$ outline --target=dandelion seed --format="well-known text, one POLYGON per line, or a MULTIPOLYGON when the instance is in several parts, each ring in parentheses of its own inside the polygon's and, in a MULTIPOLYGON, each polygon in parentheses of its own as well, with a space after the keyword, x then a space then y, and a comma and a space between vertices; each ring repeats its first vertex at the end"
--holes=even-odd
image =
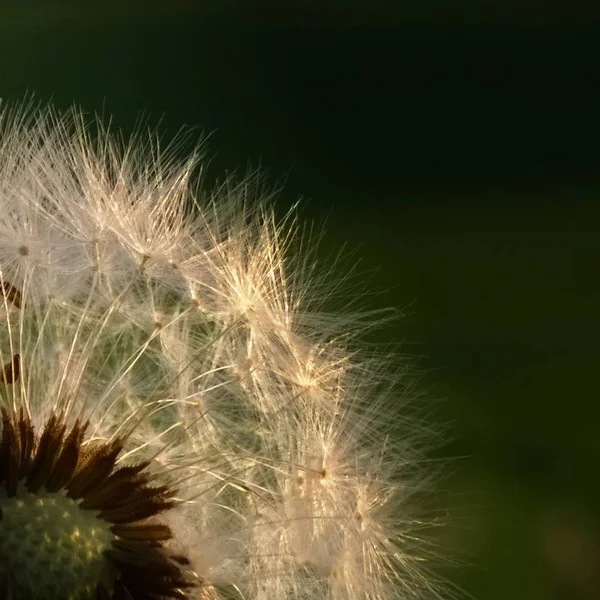
POLYGON ((417 523, 408 511, 408 500, 424 483, 419 455, 408 443, 420 435, 413 422, 402 438, 393 431, 403 419, 384 358, 360 350, 358 333, 369 323, 368 315, 328 315, 323 308, 331 274, 316 275, 310 250, 295 244, 297 227, 290 217, 278 225, 255 183, 229 181, 207 196, 190 183, 201 153, 179 161, 176 144, 163 149, 152 135, 126 141, 99 125, 94 136, 76 109, 62 116, 49 109, 4 108, 0 116, 0 278, 3 302, 0 308, 0 404, 2 423, 0 442, 0 597, 18 600, 222 600, 236 598, 260 600, 360 600, 415 599, 438 594, 437 582, 421 568, 425 557, 415 549, 417 523))

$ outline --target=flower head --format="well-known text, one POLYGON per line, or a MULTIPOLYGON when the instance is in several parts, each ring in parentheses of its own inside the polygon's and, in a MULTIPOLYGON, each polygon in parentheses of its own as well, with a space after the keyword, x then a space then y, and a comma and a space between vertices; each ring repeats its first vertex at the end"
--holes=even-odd
POLYGON ((418 567, 421 557, 413 551, 417 525, 405 506, 422 481, 418 454, 396 430, 403 419, 384 360, 359 350, 355 339, 369 320, 363 315, 326 314, 323 304, 330 275, 316 276, 312 253, 296 243, 294 219, 277 224, 268 203, 252 196, 252 181, 228 182, 207 196, 191 184, 200 153, 180 162, 173 147, 166 150, 139 135, 127 143, 99 125, 94 137, 76 110, 64 115, 30 108, 2 110, 0 140, 0 407, 0 595, 18 600, 274 599, 384 600, 388 598, 418 598, 436 588, 418 567))

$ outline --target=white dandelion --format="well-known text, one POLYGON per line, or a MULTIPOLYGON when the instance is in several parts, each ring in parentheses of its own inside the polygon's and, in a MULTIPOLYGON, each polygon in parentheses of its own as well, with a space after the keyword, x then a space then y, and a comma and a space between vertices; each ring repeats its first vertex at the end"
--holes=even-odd
POLYGON ((17 600, 271 599, 384 600, 438 596, 438 587, 422 567, 426 557, 418 552, 420 523, 407 507, 425 482, 420 453, 411 445, 419 431, 401 431, 405 417, 386 360, 358 349, 358 335, 373 319, 357 313, 327 314, 324 301, 334 291, 330 273, 316 274, 313 250, 299 242, 295 218, 277 223, 268 203, 252 195, 258 188, 252 180, 228 183, 205 195, 193 183, 202 153, 179 161, 175 145, 165 149, 149 135, 126 142, 98 124, 93 135, 76 109, 67 114, 28 107, 2 110, 0 137, 0 337, 2 432, 0 442, 0 596, 17 600))

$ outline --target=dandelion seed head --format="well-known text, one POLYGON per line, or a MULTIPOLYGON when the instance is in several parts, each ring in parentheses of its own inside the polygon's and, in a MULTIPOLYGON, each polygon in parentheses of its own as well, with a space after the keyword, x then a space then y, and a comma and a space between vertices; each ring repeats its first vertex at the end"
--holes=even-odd
POLYGON ((423 429, 403 414, 386 358, 360 348, 360 332, 377 324, 379 314, 326 312, 327 300, 343 288, 328 270, 319 276, 312 244, 302 240, 295 215, 277 222, 258 178, 228 179, 212 193, 200 191, 192 180, 202 161, 199 148, 186 160, 178 156, 178 141, 165 147, 155 134, 136 133, 129 141, 98 122, 92 128, 75 108, 67 113, 27 106, 0 111, 0 406, 4 416, 0 438, 0 592, 18 599, 249 600, 415 600, 438 595, 438 583, 421 568, 417 523, 406 507, 425 482, 419 446, 423 429), (404 418, 409 426, 398 436, 404 418))

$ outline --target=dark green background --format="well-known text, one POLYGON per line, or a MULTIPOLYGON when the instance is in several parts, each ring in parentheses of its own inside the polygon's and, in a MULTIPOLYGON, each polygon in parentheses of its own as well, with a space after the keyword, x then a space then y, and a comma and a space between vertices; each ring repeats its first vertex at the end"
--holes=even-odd
POLYGON ((372 307, 399 306, 409 314, 379 336, 380 341, 409 341, 405 351, 418 354, 427 373, 423 381, 436 404, 435 418, 448 425, 452 441, 440 453, 456 457, 442 483, 441 503, 449 505, 448 527, 440 534, 459 564, 443 572, 453 583, 480 600, 589 600, 600 598, 599 446, 600 302, 600 188, 598 136, 600 132, 600 64, 598 20, 575 2, 563 3, 424 2, 403 8, 403 2, 181 1, 122 3, 3 3, 0 9, 0 97, 15 100, 30 92, 65 109, 74 101, 88 111, 112 114, 115 125, 130 131, 141 111, 170 135, 185 123, 212 132, 209 179, 250 163, 268 166, 272 180, 287 179, 279 200, 282 210, 300 195, 306 198, 301 216, 327 223, 324 253, 345 242, 356 252, 373 288, 385 291, 371 300, 372 307))

